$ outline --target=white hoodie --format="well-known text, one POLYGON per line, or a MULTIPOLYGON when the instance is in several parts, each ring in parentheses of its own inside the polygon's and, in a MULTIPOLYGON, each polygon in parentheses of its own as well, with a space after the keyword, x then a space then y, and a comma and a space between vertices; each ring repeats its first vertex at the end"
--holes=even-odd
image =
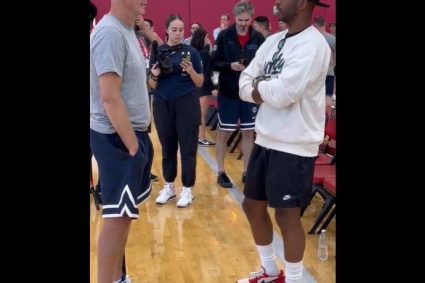
POLYGON ((264 147, 301 156, 310 157, 318 156, 318 148, 324 137, 325 115, 325 81, 329 65, 331 53, 330 47, 321 33, 315 27, 311 26, 299 33, 288 37, 279 52, 278 43, 287 35, 287 30, 268 37, 258 50, 255 57, 246 69, 241 74, 239 82, 240 91, 239 95, 242 100, 255 103, 252 99, 252 82, 255 77, 262 75, 272 75, 272 79, 261 81, 257 87, 263 101, 256 117, 255 128, 257 135, 255 143, 264 147))

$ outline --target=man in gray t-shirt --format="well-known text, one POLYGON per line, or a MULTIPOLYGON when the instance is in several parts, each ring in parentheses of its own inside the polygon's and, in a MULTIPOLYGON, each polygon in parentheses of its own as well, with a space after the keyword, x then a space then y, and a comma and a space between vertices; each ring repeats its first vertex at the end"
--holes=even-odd
POLYGON ((112 0, 110 12, 103 17, 92 31, 90 37, 90 146, 99 168, 99 178, 102 191, 102 215, 104 219, 102 230, 99 235, 98 252, 98 283, 129 282, 121 275, 121 264, 130 227, 131 219, 137 219, 139 215, 138 205, 149 197, 151 191, 150 178, 153 150, 147 131, 151 119, 147 86, 146 81, 146 62, 141 50, 134 31, 134 23, 139 14, 144 15, 147 1, 142 0, 140 5, 129 6, 126 0, 112 0))
POLYGON ((106 74, 114 76, 121 83, 120 94, 121 98, 128 113, 130 123, 133 129, 139 131, 146 131, 150 121, 149 101, 146 80, 146 62, 142 55, 139 44, 134 32, 134 22, 130 29, 125 27, 118 19, 110 15, 106 14, 93 31, 91 35, 91 47, 90 70, 91 74, 90 79, 91 88, 90 111, 90 128, 100 133, 109 134, 117 131, 112 124, 105 110, 105 104, 101 101, 100 86, 101 76, 106 74))
POLYGON ((334 83, 335 75, 334 70, 336 63, 336 37, 326 31, 326 22, 324 18, 323 17, 319 17, 314 19, 314 25, 322 34, 325 38, 328 43, 332 53, 331 52, 331 57, 328 70, 326 81, 326 95, 331 96, 333 95, 334 89, 334 83))

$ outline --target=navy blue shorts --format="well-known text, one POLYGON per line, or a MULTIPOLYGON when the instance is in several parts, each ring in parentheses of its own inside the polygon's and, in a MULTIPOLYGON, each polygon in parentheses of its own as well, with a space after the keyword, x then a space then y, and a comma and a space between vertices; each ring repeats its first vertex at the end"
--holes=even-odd
POLYGON ((329 74, 326 78, 325 85, 326 91, 326 95, 331 96, 333 95, 334 87, 334 82, 335 76, 329 76, 329 74))
POLYGON ((255 120, 258 110, 258 105, 253 103, 246 102, 239 99, 235 100, 225 97, 218 95, 218 111, 219 129, 229 131, 235 131, 238 127, 238 121, 240 124, 240 130, 254 130, 255 126, 255 120))
POLYGON ((249 198, 261 201, 268 201, 270 207, 277 208, 283 208, 304 207, 308 205, 310 200, 313 182, 314 164, 315 157, 304 157, 288 153, 265 148, 255 144, 249 161, 244 190, 244 195, 249 198))
POLYGON ((133 219, 137 219, 139 214, 138 205, 148 198, 151 192, 150 173, 153 157, 152 144, 147 132, 135 132, 139 142, 139 149, 134 157, 128 154, 128 150, 117 133, 111 134, 102 134, 90 129, 90 146, 99 168, 100 185, 102 189, 102 210, 103 218, 121 217, 126 214, 133 219))

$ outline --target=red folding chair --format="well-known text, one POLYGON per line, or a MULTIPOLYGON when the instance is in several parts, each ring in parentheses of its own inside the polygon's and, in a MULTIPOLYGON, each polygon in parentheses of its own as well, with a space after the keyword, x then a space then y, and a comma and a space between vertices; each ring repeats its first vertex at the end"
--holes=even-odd
POLYGON ((322 225, 318 231, 318 234, 322 229, 326 229, 329 224, 336 214, 336 178, 325 178, 323 182, 323 187, 327 189, 329 192, 335 196, 334 205, 331 211, 327 216, 325 220, 322 225))
MULTIPOLYGON (((325 202, 319 214, 316 218, 314 222, 313 226, 308 232, 308 234, 314 234, 318 227, 321 223, 332 207, 336 200, 336 188, 334 194, 324 187, 324 180, 327 178, 336 179, 336 165, 315 165, 314 172, 313 182, 313 186, 310 201, 313 199, 317 192, 321 195, 325 202)), ((303 215, 308 206, 302 208, 301 212, 301 216, 303 215)))

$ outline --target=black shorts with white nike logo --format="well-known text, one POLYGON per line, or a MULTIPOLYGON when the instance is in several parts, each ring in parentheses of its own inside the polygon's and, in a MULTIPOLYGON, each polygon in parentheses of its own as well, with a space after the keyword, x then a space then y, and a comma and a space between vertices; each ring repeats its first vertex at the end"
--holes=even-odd
POLYGON ((255 143, 249 162, 244 190, 244 195, 249 198, 262 201, 268 201, 270 207, 277 208, 283 208, 304 207, 309 204, 312 188, 315 157, 304 157, 263 147, 255 143))

